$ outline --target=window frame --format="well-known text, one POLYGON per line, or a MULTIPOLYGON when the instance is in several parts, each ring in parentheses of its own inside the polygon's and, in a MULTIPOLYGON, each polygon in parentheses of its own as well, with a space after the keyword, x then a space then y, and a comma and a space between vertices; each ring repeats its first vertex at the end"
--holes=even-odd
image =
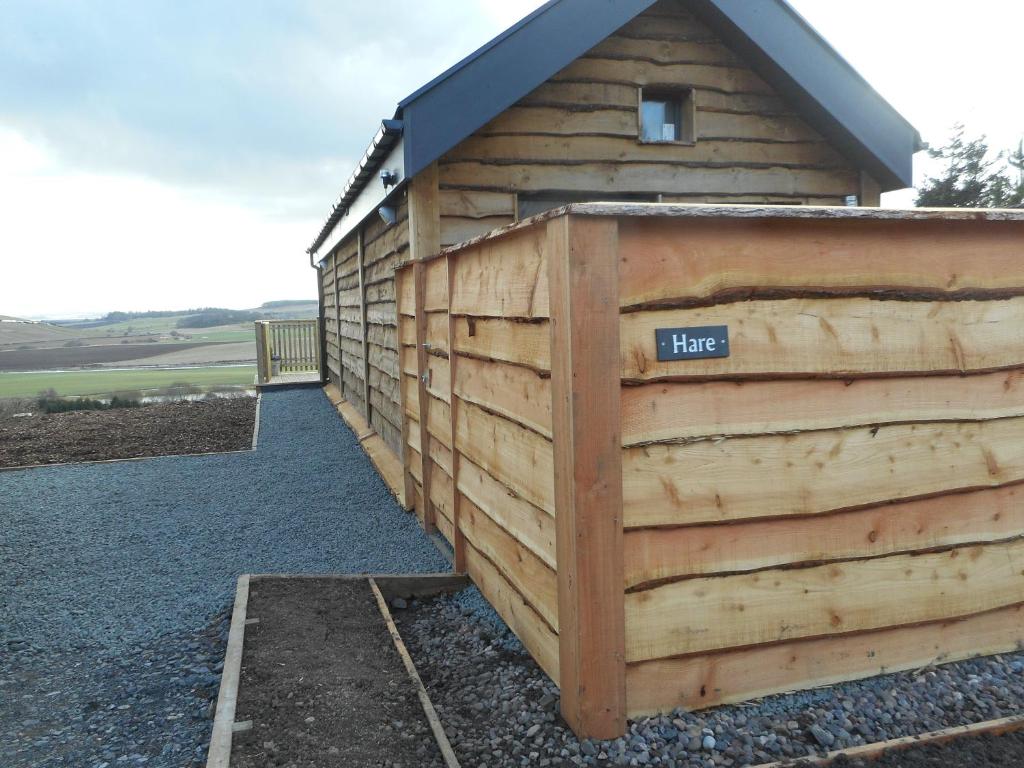
POLYGON ((637 131, 637 142, 646 145, 661 145, 694 146, 697 142, 695 89, 691 86, 684 86, 672 84, 638 86, 637 131), (644 137, 643 113, 644 113, 645 94, 648 101, 678 101, 680 121, 679 130, 680 138, 675 140, 651 140, 644 137))

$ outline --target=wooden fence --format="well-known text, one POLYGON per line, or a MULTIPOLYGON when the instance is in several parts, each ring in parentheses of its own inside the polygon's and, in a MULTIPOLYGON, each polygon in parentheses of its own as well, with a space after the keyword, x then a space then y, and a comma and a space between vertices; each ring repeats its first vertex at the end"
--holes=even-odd
POLYGON ((257 345, 257 384, 262 386, 301 380, 319 381, 322 368, 319 320, 256 321, 255 326, 257 345))
POLYGON ((420 515, 453 542, 458 568, 464 568, 561 689, 563 714, 581 736, 621 736, 627 715, 704 707, 944 661, 1014 650, 1024 639, 1024 213, 609 205, 577 205, 466 244, 399 272, 405 459, 420 515), (726 331, 725 349, 703 345, 691 360, 658 353, 658 330, 702 337, 726 331))

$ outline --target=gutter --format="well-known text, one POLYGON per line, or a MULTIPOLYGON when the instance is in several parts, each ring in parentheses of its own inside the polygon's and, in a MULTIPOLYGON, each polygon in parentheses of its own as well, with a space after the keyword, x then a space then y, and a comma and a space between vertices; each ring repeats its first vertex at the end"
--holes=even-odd
POLYGON ((366 152, 348 181, 338 201, 334 206, 323 228, 311 246, 307 249, 313 266, 313 255, 328 237, 339 220, 347 214, 352 204, 364 189, 368 181, 376 174, 381 164, 404 133, 404 123, 400 120, 384 120, 366 152))

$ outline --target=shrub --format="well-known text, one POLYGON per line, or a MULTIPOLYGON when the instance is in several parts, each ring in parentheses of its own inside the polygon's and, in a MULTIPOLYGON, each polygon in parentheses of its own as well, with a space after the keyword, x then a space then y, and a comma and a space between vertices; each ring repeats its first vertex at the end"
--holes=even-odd
POLYGON ((87 398, 66 398, 42 396, 36 402, 41 413, 52 414, 82 411, 102 411, 115 409, 136 408, 142 406, 139 401, 114 396, 109 402, 87 398))

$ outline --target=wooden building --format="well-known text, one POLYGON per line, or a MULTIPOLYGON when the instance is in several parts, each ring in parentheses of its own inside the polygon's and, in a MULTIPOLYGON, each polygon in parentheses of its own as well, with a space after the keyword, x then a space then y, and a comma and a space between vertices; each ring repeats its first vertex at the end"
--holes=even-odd
POLYGON ((466 570, 562 690, 563 713, 582 735, 617 736, 627 715, 717 703, 1015 646, 1024 594, 992 544, 1021 535, 1012 488, 932 505, 922 499, 1019 483, 1009 421, 956 438, 934 423, 1024 416, 1019 404, 996 397, 1002 371, 1024 363, 1012 355, 975 358, 974 322, 949 299, 979 299, 1004 340, 1018 309, 995 302, 1020 290, 1020 217, 893 217, 873 211, 882 192, 907 187, 920 136, 782 0, 554 0, 406 99, 381 127, 309 252, 319 276, 328 377, 401 468, 391 485, 402 502, 453 543, 457 569, 466 570), (742 329, 726 362, 665 366, 652 348, 658 328, 720 326, 742 329), (905 558, 923 551, 942 591, 959 572, 980 589, 998 583, 982 614, 967 625, 967 591, 950 600, 933 592, 905 558), (922 601, 920 615, 871 605, 902 572, 922 601), (875 455, 878 424, 914 424, 882 433, 891 451, 911 451, 910 469, 898 474, 875 455), (995 465, 966 459, 965 440, 972 441, 995 465), (960 500, 976 504, 971 520, 953 522, 960 500), (981 576, 939 561, 963 554, 981 576), (950 466, 971 474, 970 488, 951 481, 950 466), (939 330, 923 330, 937 311, 951 316, 939 330), (710 467, 706 477, 682 481, 695 467, 710 467), (894 475, 888 483, 873 483, 863 472, 894 475), (928 250, 935 247, 941 263, 931 272, 928 250), (889 321, 901 338, 886 346, 889 321), (956 373, 973 375, 958 389, 956 373))
POLYGON ((878 205, 880 192, 910 186, 912 154, 920 147, 918 134, 782 0, 557 0, 548 4, 400 103, 394 119, 384 121, 309 253, 319 267, 329 376, 396 454, 401 452, 401 419, 394 271, 399 265, 436 254, 438 250, 571 201, 602 201, 842 205, 852 197, 865 206, 878 205))

